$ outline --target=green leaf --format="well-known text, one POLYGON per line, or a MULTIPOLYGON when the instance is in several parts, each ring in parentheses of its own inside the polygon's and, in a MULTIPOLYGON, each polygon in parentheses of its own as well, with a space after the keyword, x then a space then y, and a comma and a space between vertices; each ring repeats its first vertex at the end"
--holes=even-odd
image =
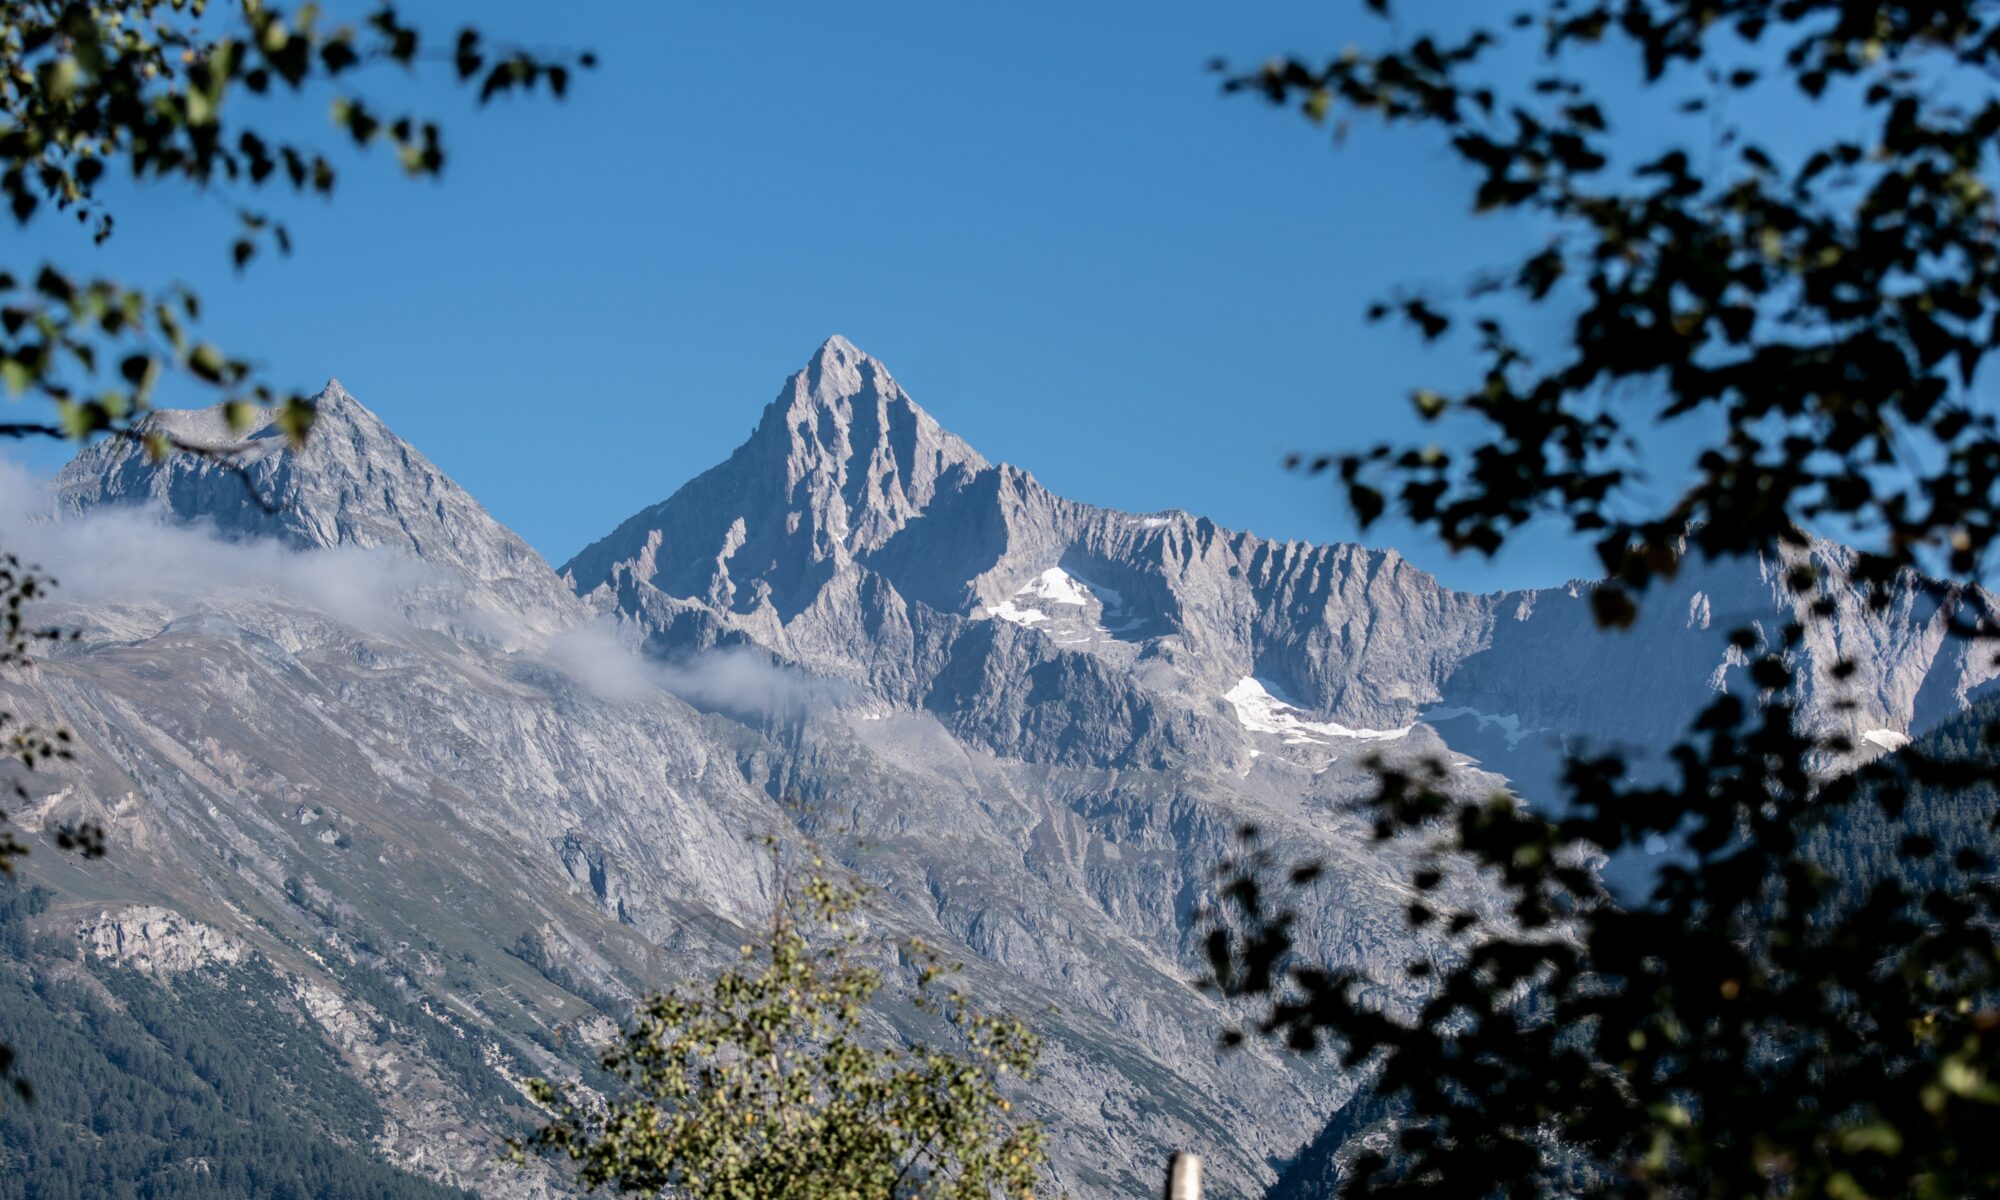
POLYGON ((18 359, 11 356, 0 360, 0 384, 3 384, 10 398, 19 399, 34 382, 35 374, 27 365, 18 359))
POLYGON ((204 380, 211 382, 221 381, 226 362, 220 350, 212 344, 203 342, 197 345, 188 355, 188 366, 191 371, 204 380))

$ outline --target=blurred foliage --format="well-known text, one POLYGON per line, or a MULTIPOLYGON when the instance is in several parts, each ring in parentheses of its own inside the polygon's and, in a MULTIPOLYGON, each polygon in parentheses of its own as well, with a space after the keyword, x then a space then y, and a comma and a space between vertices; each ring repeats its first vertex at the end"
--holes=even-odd
MULTIPOLYGON (((566 95, 574 71, 596 65, 589 53, 550 55, 491 43, 472 26, 440 40, 406 19, 394 0, 378 0, 360 21, 339 21, 313 2, 287 8, 251 0, 212 5, 205 0, 0 0, 0 194, 18 227, 71 216, 100 244, 114 236, 116 217, 102 191, 115 170, 137 184, 182 182, 233 207, 238 227, 227 253, 240 271, 268 246, 289 253, 292 238, 283 223, 246 205, 246 197, 266 187, 331 197, 339 175, 325 148, 260 131, 252 119, 257 98, 327 92, 335 143, 389 147, 403 173, 418 178, 439 176, 446 158, 437 122, 416 113, 381 111, 362 86, 382 69, 415 71, 437 62, 483 103, 515 91, 566 95)), ((186 287, 155 289, 70 272, 59 263, 0 263, 0 386, 12 402, 35 410, 0 423, 0 439, 133 437, 155 457, 186 452, 230 464, 230 447, 188 444, 144 417, 161 382, 172 375, 209 393, 238 431, 265 415, 295 444, 303 443, 314 418, 310 399, 260 380, 252 361, 199 338, 200 299, 186 287)), ((7 555, 0 558, 0 667, 27 668, 31 643, 57 635, 25 625, 22 606, 45 593, 51 582, 7 555)), ((67 756, 68 732, 29 728, 0 712, 0 757, 27 771, 67 756)), ((55 830, 59 846, 101 854, 101 829, 55 830)), ((26 849, 20 839, 0 829, 0 874, 26 849)), ((0 1040, 0 1079, 16 1056, 0 1040)), ((11 785, 17 799, 28 797, 17 773, 11 785)))
MULTIPOLYGON (((333 20, 315 3, 286 9, 252 0, 212 6, 204 0, 112 0, 104 3, 0 0, 0 194, 21 226, 43 216, 70 215, 101 241, 113 236, 116 220, 100 189, 111 170, 122 169, 136 182, 184 182, 235 205, 240 230, 227 251, 240 269, 268 246, 287 253, 292 241, 284 224, 242 204, 247 195, 268 187, 330 197, 339 176, 325 149, 258 130, 246 111, 258 97, 328 91, 335 138, 361 148, 386 144, 406 175, 438 176, 446 161, 439 126, 419 113, 381 111, 360 88, 372 72, 441 62, 484 103, 513 90, 566 95, 573 70, 595 65, 589 53, 551 58, 489 43, 470 26, 441 42, 404 19, 396 3, 378 3, 358 24, 333 20)), ((162 432, 137 425, 162 377, 172 371, 212 391, 238 425, 249 423, 258 406, 276 406, 279 426, 296 441, 305 435, 313 416, 307 399, 259 381, 250 362, 195 337, 200 299, 182 287, 157 293, 44 265, 0 272, 0 380, 12 396, 46 400, 48 416, 0 424, 0 435, 85 438, 102 432, 143 436, 157 454, 176 447, 162 432)))
POLYGON ((939 983, 957 971, 920 942, 869 945, 864 891, 834 877, 816 857, 807 873, 784 892, 761 946, 743 946, 745 966, 724 971, 703 993, 671 991, 645 1000, 623 1042, 606 1053, 602 1065, 626 1086, 609 1100, 536 1080, 530 1088, 556 1119, 515 1150, 560 1155, 577 1164, 585 1187, 611 1186, 624 1193, 732 1200, 858 1200, 862 1198, 938 1197, 947 1200, 1032 1197, 1044 1163, 1043 1135, 1034 1123, 1014 1120, 1004 1081, 1031 1076, 1039 1041, 1018 1019, 981 1012, 960 992, 939 983), (943 1027, 956 1047, 946 1049, 867 1029, 867 1017, 885 979, 867 959, 893 953, 915 971, 914 1011, 943 1027))
POLYGON ((1492 553, 1529 522, 1551 520, 1595 541, 1609 579, 1592 590, 1600 625, 1630 625, 1649 585, 1693 556, 1763 556, 1802 603, 1791 626, 1737 631, 1731 656, 1750 686, 1716 698, 1659 766, 1577 755, 1545 814, 1508 795, 1466 797, 1444 764, 1375 764, 1378 786, 1365 803, 1379 837, 1420 841, 1409 923, 1448 936, 1454 954, 1406 967, 1427 998, 1408 1011, 1382 1003, 1379 982, 1304 959, 1294 948, 1292 889, 1312 887, 1313 865, 1281 863, 1252 839, 1224 869, 1207 928, 1213 988, 1269 1002, 1258 1031, 1303 1052, 1327 1045, 1369 1078, 1395 1136, 1351 1155, 1340 1182, 1347 1196, 1961 1197, 2000 1192, 2000 886, 1996 881, 1996 723, 1871 761, 1843 736, 1800 732, 1793 683, 1807 637, 1834 620, 1833 588, 1853 584, 1884 606, 1900 591, 1991 655, 1996 624, 1979 580, 1994 533, 2000 450, 1983 367, 2000 331, 2000 227, 1992 183, 2000 135, 2000 5, 1787 0, 1556 0, 1446 36, 1388 24, 1383 50, 1274 62, 1226 81, 1344 132, 1358 119, 1432 131, 1471 172, 1471 207, 1526 216, 1547 243, 1450 297, 1399 293, 1374 307, 1432 341, 1469 331, 1481 365, 1471 386, 1413 393, 1425 420, 1460 421, 1470 453, 1398 444, 1296 458, 1299 468, 1336 474, 1364 524, 1393 509, 1455 548, 1492 553), (1646 481, 1646 440, 1659 425, 1706 413, 1714 430, 1684 488, 1646 481), (1595 863, 1661 840, 1672 846, 1648 896, 1623 904, 1601 887, 1595 863), (1859 541, 1852 578, 1825 579, 1800 566, 1809 527, 1859 541), (1442 900, 1447 876, 1480 871, 1510 902, 1496 921, 1442 900), (1556 325, 1553 351, 1509 331, 1556 325), (1647 132, 1619 141, 1621 104, 1647 132), (1827 113, 1803 124, 1785 106, 1827 113))
MULTIPOLYGON (((1428 342, 1469 331, 1482 365, 1470 386, 1415 389, 1412 404, 1426 421, 1467 420, 1471 453, 1392 445, 1295 459, 1300 469, 1337 472, 1364 523, 1395 507, 1453 547, 1495 553, 1512 530, 1548 516, 1595 540, 1607 575, 1633 587, 1672 571, 1686 552, 1755 553, 1798 538, 1797 521, 1849 520, 1881 538, 1859 569, 1883 585, 1930 549, 1958 575, 1976 570, 1995 531, 2000 431, 1974 398, 1979 370, 2000 334, 2000 230, 1990 178, 2000 127, 2000 17, 1986 4, 1845 3, 1838 0, 1555 0, 1543 9, 1454 37, 1415 36, 1375 55, 1352 50, 1323 65, 1285 58, 1224 85, 1299 107, 1309 119, 1345 130, 1357 118, 1430 129, 1474 176, 1473 210, 1532 217, 1549 235, 1530 255, 1482 274, 1460 295, 1402 294, 1377 302, 1369 318, 1406 320, 1428 342), (1692 117, 1697 140, 1621 168, 1614 101, 1591 78, 1624 69, 1647 97, 1692 117), (1700 455, 1695 484, 1662 503, 1644 476, 1648 430, 1700 412, 1719 415, 1726 432, 1700 455), (1822 98, 1855 106, 1817 131, 1759 127, 1744 117, 1786 101, 1822 98), (1553 317, 1568 327, 1563 346, 1540 352, 1509 330, 1553 317), (1535 56, 1524 82, 1494 64, 1510 29, 1535 56)), ((1624 588, 1601 589, 1603 613, 1615 623, 1629 611, 1624 588)))
MULTIPOLYGON (((22 667, 29 663, 32 644, 61 639, 61 630, 33 626, 26 611, 27 605, 44 595, 51 582, 26 568, 12 555, 0 555, 0 667, 22 667)), ((0 754, 29 771, 69 756, 70 735, 65 729, 43 730, 20 722, 13 714, 0 712, 0 754)), ((67 849, 81 849, 93 854, 102 852, 102 831, 91 826, 57 831, 58 841, 67 849)), ((27 852, 27 847, 6 827, 6 814, 0 811, 0 876, 12 875, 15 859, 27 852)), ((26 783, 17 773, 7 785, 18 802, 30 798, 26 783)), ((0 1057, 0 1078, 5 1075, 5 1059, 0 1057)))

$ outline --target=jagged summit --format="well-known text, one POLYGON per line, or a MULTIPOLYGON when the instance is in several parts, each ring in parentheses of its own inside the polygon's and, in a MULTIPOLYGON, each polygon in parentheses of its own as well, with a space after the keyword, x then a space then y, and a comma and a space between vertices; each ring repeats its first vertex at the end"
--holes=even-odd
MULTIPOLYGON (((663 650, 739 637, 828 673, 865 678, 885 693, 928 704, 956 686, 969 703, 987 703, 1039 668, 1067 677, 1133 671, 1137 691, 1202 716, 1248 678, 1319 722, 1372 730, 1404 730, 1429 710, 1485 714, 1481 727, 1592 732, 1632 742, 1683 725, 1732 671, 1724 632, 1701 615, 1720 604, 1733 620, 1786 609, 1755 562, 1728 565, 1649 604, 1645 631, 1606 647, 1597 644, 1586 598, 1557 591, 1479 596, 1450 591, 1391 551, 1271 542, 1181 514, 1125 514, 1054 496, 1023 472, 989 462, 921 410, 879 361, 835 335, 790 377, 732 457, 582 552, 566 567, 575 588, 642 626, 663 650), (1623 670, 1593 670, 1582 660, 1552 678, 1530 664, 1576 656, 1627 655, 1623 670), (1661 681, 1653 665, 1662 659, 1708 665, 1661 681), (972 682, 979 639, 995 668, 972 682)), ((1864 729, 1918 728, 1917 691, 1928 687, 1951 712, 1994 674, 1958 664, 1932 629, 1876 628, 1863 613, 1844 624, 1848 648, 1906 636, 1909 647, 1882 649, 1864 729)), ((1071 696, 1031 720, 1027 706, 995 717, 1004 738, 1040 719, 1058 723, 1071 696)))
MULTIPOLYGON (((235 431, 229 428, 224 403, 200 409, 153 409, 139 420, 140 431, 167 433, 182 445, 216 451, 251 449, 253 456, 282 449, 282 434, 276 427, 274 414, 270 410, 256 409, 248 426, 235 431)), ((386 426, 335 378, 329 378, 325 386, 312 400, 322 428, 366 424, 386 432, 386 426)))
MULTIPOLYGON (((1354 631, 1332 636, 1302 615, 1318 614, 1337 629, 1380 608, 1438 627, 1429 656, 1455 661, 1477 637, 1485 603, 1447 594, 1396 559, 1351 547, 1284 550, 1185 516, 1124 514, 1054 496, 1021 470, 991 463, 920 409, 879 361, 835 336, 783 385, 746 442, 725 461, 577 555, 564 569, 577 590, 637 621, 662 649, 726 636, 746 638, 830 674, 867 678, 886 693, 914 700, 932 689, 939 663, 905 658, 922 637, 958 638, 935 630, 960 621, 969 641, 954 670, 973 676, 972 641, 997 638, 994 663, 1020 649, 1028 658, 1008 663, 1012 675, 1025 676, 1029 658, 1061 670, 1127 672, 1141 654, 1155 661, 1146 678, 1187 695, 1174 703, 1198 722, 1240 678, 1259 673, 1321 714, 1358 727, 1402 727, 1428 697, 1350 684, 1356 675, 1434 677, 1433 663, 1410 667, 1411 649, 1354 631)), ((967 694, 997 694, 982 681, 967 694)))
POLYGON ((246 430, 231 431, 221 406, 192 410, 156 409, 141 421, 142 430, 163 432, 190 446, 220 452, 217 458, 177 453, 155 463, 136 440, 107 440, 88 447, 60 472, 53 485, 58 513, 75 513, 106 505, 156 505, 178 519, 208 521, 230 536, 272 536, 306 549, 339 546, 400 549, 422 559, 491 520, 474 500, 333 379, 314 399, 317 420, 304 449, 289 447, 269 414, 260 414, 246 430), (449 531, 437 527, 447 515, 472 517, 473 528, 449 531))
POLYGON ((760 454, 783 457, 786 483, 797 499, 799 488, 836 488, 863 520, 850 524, 849 549, 866 548, 878 543, 883 530, 861 528, 869 517, 892 522, 910 515, 930 500, 939 477, 954 466, 975 472, 988 464, 970 445, 944 429, 901 388, 884 364, 836 334, 823 343, 803 369, 791 376, 764 413, 750 443, 760 454))
POLYGON ((511 608, 545 617, 575 609, 575 600, 536 551, 496 520, 433 463, 400 437, 333 378, 315 398, 317 418, 304 449, 292 448, 267 415, 242 432, 229 431, 220 406, 197 410, 156 410, 144 422, 192 445, 230 453, 224 458, 175 453, 157 462, 134 440, 108 440, 89 446, 59 473, 51 487, 58 518, 121 505, 151 508, 179 521, 206 523, 227 538, 273 538, 304 550, 343 547, 389 550, 461 576, 511 608))
POLYGON ((816 388, 822 380, 833 382, 837 390, 843 382, 848 395, 858 389, 862 364, 887 372, 882 363, 856 346, 843 335, 837 333, 828 337, 814 353, 801 373, 811 378, 816 388))
POLYGON ((917 405, 879 361, 836 334, 784 383, 747 440, 723 463, 691 481, 664 502, 639 512, 562 568, 584 593, 611 581, 613 574, 635 575, 670 596, 694 598, 745 613, 767 603, 789 615, 836 569, 882 546, 945 492, 989 468, 986 460, 917 405))
MULTIPOLYGON (((304 549, 347 546, 404 553, 475 582, 480 596, 558 624, 583 611, 576 593, 644 629, 655 648, 671 652, 746 641, 819 672, 864 680, 901 702, 917 703, 950 680, 975 674, 971 648, 983 638, 1014 679, 1039 662, 1058 672, 1127 672, 1196 720, 1248 677, 1317 720, 1358 729, 1403 729, 1433 707, 1502 716, 1526 729, 1589 729, 1633 740, 1710 695, 1726 646, 1706 615, 1713 608, 1725 621, 1783 606, 1754 566, 1725 570, 1649 607, 1649 631, 1605 649, 1587 638, 1587 606, 1574 595, 1469 596, 1448 591, 1391 552, 1272 543, 1182 515, 1125 515, 1052 495, 1019 470, 992 464, 922 410, 879 360, 834 335, 785 381, 743 444, 727 459, 574 557, 562 577, 335 380, 328 381, 309 445, 295 451, 268 421, 231 435, 217 410, 155 413, 150 419, 193 444, 242 449, 226 463, 181 454, 155 464, 133 441, 100 443, 81 454, 55 483, 58 513, 141 503, 237 537, 273 537, 304 549), (1556 661, 1568 653, 1630 655, 1626 670, 1570 672, 1591 682, 1587 696, 1532 683, 1523 660, 1556 661), (1664 655, 1713 665, 1670 686, 1651 680, 1647 664, 1664 655)), ((1957 708, 1994 673, 1960 661, 1935 628, 1914 636, 1859 615, 1843 624, 1847 649, 1880 642, 1879 702, 1864 727, 1900 733, 1957 708)), ((967 697, 1000 694, 991 681, 967 686, 967 697)))

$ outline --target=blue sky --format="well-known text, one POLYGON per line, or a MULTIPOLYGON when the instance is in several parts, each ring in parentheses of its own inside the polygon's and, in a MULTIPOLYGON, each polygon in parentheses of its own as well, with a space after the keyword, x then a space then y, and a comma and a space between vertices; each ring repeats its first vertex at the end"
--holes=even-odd
MULTIPOLYGON (((495 36, 594 49, 602 60, 562 104, 512 101, 478 111, 437 73, 434 83, 388 86, 444 117, 451 160, 441 183, 407 183, 383 155, 349 161, 335 202, 277 202, 299 246, 238 276, 227 267, 228 209, 214 198, 161 187, 121 193, 119 234, 100 250, 63 225, 38 225, 28 238, 36 255, 148 285, 181 278, 205 293, 208 337, 257 356, 276 383, 310 389, 334 375, 546 554, 561 560, 729 453, 790 372, 834 331, 884 360, 919 402, 989 457, 1020 464, 1062 495, 1126 509, 1183 508, 1268 536, 1332 540, 1356 535, 1331 489, 1280 470, 1286 449, 1348 446, 1410 430, 1408 388, 1452 379, 1449 359, 1360 318, 1367 302, 1399 281, 1451 284, 1520 241, 1520 230, 1469 216, 1465 176, 1423 135, 1359 133, 1341 150, 1295 116, 1219 93, 1210 57, 1250 62, 1284 51, 1330 52, 1376 31, 1356 4, 1264 2, 1084 5, 1026 0, 1004 4, 425 3, 411 8, 436 30, 474 19, 495 36)), ((1490 564, 1449 557, 1410 531, 1380 527, 1364 540, 1395 546, 1454 585, 1478 589, 1555 581, 1589 571, 1588 555, 1547 537, 1490 564)), ((332 138, 320 98, 275 120, 332 138)))

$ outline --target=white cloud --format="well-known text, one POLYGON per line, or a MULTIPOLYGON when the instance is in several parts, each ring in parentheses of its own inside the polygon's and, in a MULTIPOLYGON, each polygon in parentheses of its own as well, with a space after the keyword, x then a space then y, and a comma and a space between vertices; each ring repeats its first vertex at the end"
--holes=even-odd
POLYGON ((634 703, 666 690, 657 667, 645 661, 636 651, 624 643, 608 623, 595 622, 560 632, 550 639, 544 654, 551 665, 599 698, 616 703, 634 703))
POLYGON ((588 621, 544 637, 519 614, 498 609, 491 598, 456 575, 394 552, 346 547, 303 550, 265 539, 227 539, 207 525, 174 522, 158 510, 105 506, 59 520, 50 519, 46 490, 19 465, 0 458, 0 552, 10 552, 54 581, 58 623, 81 609, 123 605, 158 607, 160 620, 187 615, 205 603, 241 598, 279 602, 326 616, 343 625, 386 633, 420 627, 535 655, 603 701, 634 704, 665 691, 703 708, 764 717, 835 705, 851 697, 853 689, 777 665, 751 650, 716 650, 671 665, 646 658, 610 622, 588 621))
POLYGON ((607 623, 599 621, 569 629, 550 639, 544 652, 549 663, 602 700, 632 704, 665 691, 701 708, 762 716, 789 714, 840 704, 857 696, 852 687, 774 663, 751 649, 717 649, 669 664, 647 658, 607 623))
POLYGON ((418 592, 437 592, 444 581, 425 564, 387 553, 349 548, 303 552, 269 540, 227 540, 206 525, 172 523, 158 512, 137 508, 103 508, 59 521, 49 520, 46 492, 20 465, 0 459, 0 547, 56 582, 55 600, 65 605, 153 601, 243 593, 302 604, 352 624, 376 626, 403 616, 418 592))

